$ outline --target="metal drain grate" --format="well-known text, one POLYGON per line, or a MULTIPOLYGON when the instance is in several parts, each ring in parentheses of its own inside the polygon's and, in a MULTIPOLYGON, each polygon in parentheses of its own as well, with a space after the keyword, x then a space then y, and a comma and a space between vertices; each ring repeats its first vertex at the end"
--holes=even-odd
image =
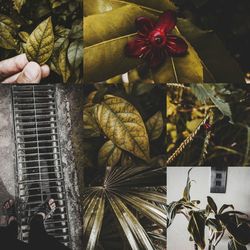
POLYGON ((21 226, 21 237, 23 241, 28 241, 28 217, 34 213, 35 208, 46 200, 47 195, 56 200, 57 208, 52 218, 46 221, 45 227, 48 232, 67 246, 70 246, 70 235, 69 231, 65 189, 64 181, 61 163, 61 158, 57 124, 57 111, 55 99, 55 87, 52 85, 29 85, 25 86, 12 86, 12 93, 15 130, 17 157, 17 192, 20 200, 18 209, 19 211, 19 219, 21 226))

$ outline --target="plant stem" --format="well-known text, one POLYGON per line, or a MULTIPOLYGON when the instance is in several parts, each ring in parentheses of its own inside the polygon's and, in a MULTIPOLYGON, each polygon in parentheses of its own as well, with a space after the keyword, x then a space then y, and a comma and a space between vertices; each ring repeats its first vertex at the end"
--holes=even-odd
POLYGON ((195 242, 194 247, 195 248, 193 249, 198 250, 198 246, 195 242))

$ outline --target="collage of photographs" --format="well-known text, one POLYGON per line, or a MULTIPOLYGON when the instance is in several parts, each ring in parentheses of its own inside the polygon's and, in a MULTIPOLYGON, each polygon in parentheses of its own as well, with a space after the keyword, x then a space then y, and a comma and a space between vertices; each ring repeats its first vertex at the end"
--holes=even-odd
POLYGON ((250 37, 250 0, 39 0, 0 0, 0 250, 246 250, 250 250, 250 37))

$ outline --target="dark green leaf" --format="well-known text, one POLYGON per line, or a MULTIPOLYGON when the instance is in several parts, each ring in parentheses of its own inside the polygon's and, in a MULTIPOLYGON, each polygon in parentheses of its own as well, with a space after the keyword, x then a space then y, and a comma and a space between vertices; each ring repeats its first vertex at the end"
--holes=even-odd
POLYGON ((204 239, 205 231, 205 224, 206 218, 205 218, 203 213, 199 211, 192 211, 192 214, 189 222, 188 229, 189 232, 192 236, 196 244, 202 249, 206 248, 205 247, 205 237, 204 239))
POLYGON ((209 205, 215 214, 217 214, 217 206, 213 199, 211 198, 213 197, 207 196, 207 201, 209 205))

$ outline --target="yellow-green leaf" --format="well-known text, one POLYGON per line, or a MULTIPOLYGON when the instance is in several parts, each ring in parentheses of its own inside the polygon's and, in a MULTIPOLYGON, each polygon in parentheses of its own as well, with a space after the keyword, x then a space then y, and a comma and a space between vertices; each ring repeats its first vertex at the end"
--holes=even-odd
POLYGON ((112 167, 116 165, 118 162, 120 160, 122 151, 110 140, 109 139, 100 149, 98 155, 98 162, 99 166, 108 166, 112 167))
POLYGON ((69 46, 67 53, 68 60, 72 68, 75 69, 82 63, 83 55, 83 41, 81 40, 74 40, 69 46))
POLYGON ((131 69, 136 67, 139 64, 143 62, 141 60, 125 57, 124 52, 124 48, 130 38, 135 36, 132 35, 125 36, 113 39, 84 48, 84 58, 83 56, 84 64, 83 62, 84 68, 84 82, 87 83, 103 81, 109 79, 114 76, 124 73, 131 69))
POLYGON ((109 139, 118 147, 146 161, 148 161, 150 157, 149 150, 149 142, 147 132, 143 121, 141 116, 134 106, 130 103, 124 99, 116 96, 110 95, 105 95, 103 100, 101 104, 97 108, 97 119, 100 127, 109 139))
POLYGON ((4 48, 5 49, 15 49, 17 48, 17 44, 16 41, 13 36, 9 30, 10 29, 6 29, 6 25, 0 22, 0 47, 4 48))
POLYGON ((84 45, 85 47, 118 37, 122 36, 136 32, 135 19, 139 16, 146 16, 154 19, 154 16, 147 13, 140 8, 136 6, 130 5, 125 6, 103 14, 92 15, 84 18, 84 45))
POLYGON ((177 8, 172 1, 168 0, 131 0, 109 0, 113 3, 133 3, 140 6, 141 7, 147 10, 152 11, 157 11, 162 12, 168 10, 177 10, 177 8))
POLYGON ((4 24, 6 29, 7 29, 13 34, 15 34, 17 29, 18 29, 19 24, 18 26, 13 19, 5 15, 1 14, 0 15, 0 23, 3 23, 4 24))
POLYGON ((51 16, 44 21, 38 25, 28 38, 26 48, 26 53, 28 60, 33 61, 35 61, 41 65, 45 64, 51 56, 52 52, 53 52, 54 42, 54 36, 52 23, 51 18, 51 16))
POLYGON ((28 32, 22 31, 18 33, 19 37, 23 40, 22 41, 26 43, 30 35, 28 32))
POLYGON ((125 57, 124 49, 128 41, 128 39, 135 36, 135 28, 134 21, 139 16, 146 16, 154 19, 154 15, 148 13, 142 9, 136 6, 129 5, 103 14, 95 15, 85 18, 84 25, 85 25, 84 32, 84 45, 87 45, 84 49, 84 78, 85 82, 93 82, 104 81, 113 77, 114 76, 124 73, 131 69, 136 67, 140 62, 140 60, 125 57))
POLYGON ((157 83, 178 82, 185 82, 202 83, 203 81, 203 67, 200 59, 198 55, 191 45, 186 41, 188 44, 188 50, 187 55, 182 56, 178 57, 168 57, 165 62, 163 66, 160 67, 160 68, 153 72, 154 76, 154 81, 157 83))
POLYGON ((84 0, 84 16, 87 16, 95 14, 107 12, 125 5, 129 4, 133 4, 137 5, 146 10, 153 12, 162 12, 166 10, 175 10, 177 9, 173 2, 169 0, 139 0, 84 0))
POLYGON ((108 0, 84 0, 83 3, 84 16, 87 16, 95 14, 103 13, 109 11, 111 11, 113 8, 111 2, 108 0))
POLYGON ((18 13, 20 13, 22 6, 25 4, 26 0, 13 0, 13 5, 14 9, 16 9, 18 13))
POLYGON ((70 41, 66 40, 63 45, 61 50, 59 54, 58 63, 58 67, 59 65, 60 72, 63 78, 63 82, 66 83, 68 80, 71 74, 69 63, 67 58, 67 54, 69 42, 70 41))
POLYGON ((84 137, 88 138, 91 137, 96 137, 100 136, 100 131, 94 115, 95 111, 95 106, 93 105, 94 106, 84 107, 83 112, 83 133, 84 137))
POLYGON ((161 135, 163 131, 163 117, 161 112, 160 111, 156 113, 146 122, 146 126, 148 131, 148 135, 151 140, 153 140, 158 139, 161 135))

